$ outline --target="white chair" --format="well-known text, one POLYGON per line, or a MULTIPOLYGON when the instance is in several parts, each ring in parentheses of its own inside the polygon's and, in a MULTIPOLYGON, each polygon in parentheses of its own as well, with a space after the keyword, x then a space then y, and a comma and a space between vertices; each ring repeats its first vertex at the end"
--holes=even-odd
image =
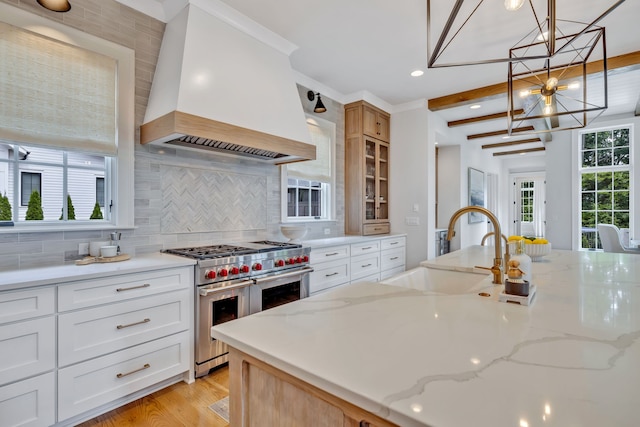
POLYGON ((610 224, 598 224, 597 228, 604 252, 619 253, 625 253, 640 254, 640 249, 631 248, 627 248, 622 245, 621 240, 620 231, 617 226, 610 224))

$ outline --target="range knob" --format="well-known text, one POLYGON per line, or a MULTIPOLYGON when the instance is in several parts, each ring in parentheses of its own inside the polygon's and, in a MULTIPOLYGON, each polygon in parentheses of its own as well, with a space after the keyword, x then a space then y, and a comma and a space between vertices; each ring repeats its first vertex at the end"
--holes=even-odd
POLYGON ((302 262, 302 258, 301 257, 297 257, 295 260, 296 263, 300 263, 302 262))
POLYGON ((214 271, 209 271, 205 272, 205 277, 208 279, 215 279, 216 277, 216 272, 214 271))
POLYGON ((230 270, 230 274, 235 275, 239 274, 239 270, 240 271, 238 267, 232 267, 230 270))
POLYGON ((287 260, 287 264, 293 264, 295 263, 295 259, 294 258, 290 258, 287 260))
POLYGON ((262 265, 261 263, 257 263, 253 265, 253 269, 257 271, 263 270, 262 269, 262 265))
POLYGON ((240 271, 243 273, 249 273, 250 269, 249 266, 245 265, 244 265, 240 267, 240 271))
POLYGON ((303 262, 309 262, 309 256, 305 255, 303 258, 303 262))
POLYGON ((277 267, 283 267, 285 265, 285 261, 283 260, 277 260, 275 264, 276 264, 277 267))
POLYGON ((218 273, 220 275, 218 276, 224 277, 228 276, 228 270, 223 268, 224 269, 220 269, 218 273))

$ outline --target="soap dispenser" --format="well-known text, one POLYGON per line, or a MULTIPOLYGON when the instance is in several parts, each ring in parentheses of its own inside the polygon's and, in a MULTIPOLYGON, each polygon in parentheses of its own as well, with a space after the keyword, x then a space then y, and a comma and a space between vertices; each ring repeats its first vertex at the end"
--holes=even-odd
POLYGON ((510 259, 507 265, 507 278, 505 281, 505 293, 523 296, 528 296, 532 278, 531 271, 531 259, 524 251, 524 239, 508 242, 511 255, 510 259))

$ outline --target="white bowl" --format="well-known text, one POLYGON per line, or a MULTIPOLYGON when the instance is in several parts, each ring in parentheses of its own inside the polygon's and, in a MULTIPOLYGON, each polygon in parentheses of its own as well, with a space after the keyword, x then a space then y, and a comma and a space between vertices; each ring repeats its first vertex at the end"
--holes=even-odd
POLYGON ((281 225, 280 229, 282 234, 291 241, 296 240, 300 240, 306 235, 307 231, 307 227, 305 226, 285 225, 281 225))
POLYGON ((117 255, 117 246, 102 246, 100 249, 101 256, 105 258, 114 257, 117 255))
POLYGON ((549 254, 551 250, 551 243, 543 244, 529 244, 525 243, 524 248, 524 252, 534 261, 539 261, 545 256, 549 254))

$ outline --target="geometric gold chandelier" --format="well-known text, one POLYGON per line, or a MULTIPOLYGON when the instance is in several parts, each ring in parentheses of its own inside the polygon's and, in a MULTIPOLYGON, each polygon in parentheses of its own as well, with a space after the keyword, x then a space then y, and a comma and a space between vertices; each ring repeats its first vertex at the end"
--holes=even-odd
POLYGON ((522 59, 528 52, 535 51, 537 44, 545 44, 541 41, 536 43, 517 46, 510 49, 510 59, 508 73, 508 129, 510 134, 513 129, 532 125, 534 130, 519 134, 536 134, 562 130, 582 128, 602 114, 608 106, 608 89, 605 32, 603 27, 593 27, 581 34, 562 36, 557 39, 562 42, 565 37, 571 40, 567 47, 551 57, 536 59, 522 59), (593 57, 601 59, 592 60, 593 57))
POLYGON ((549 0, 427 0, 427 66, 431 68, 504 63, 508 64, 509 133, 517 127, 533 126, 536 133, 583 127, 602 113, 607 107, 607 76, 605 28, 595 25, 626 0, 584 0, 572 2, 549 0), (603 11, 603 2, 608 6, 603 11))

